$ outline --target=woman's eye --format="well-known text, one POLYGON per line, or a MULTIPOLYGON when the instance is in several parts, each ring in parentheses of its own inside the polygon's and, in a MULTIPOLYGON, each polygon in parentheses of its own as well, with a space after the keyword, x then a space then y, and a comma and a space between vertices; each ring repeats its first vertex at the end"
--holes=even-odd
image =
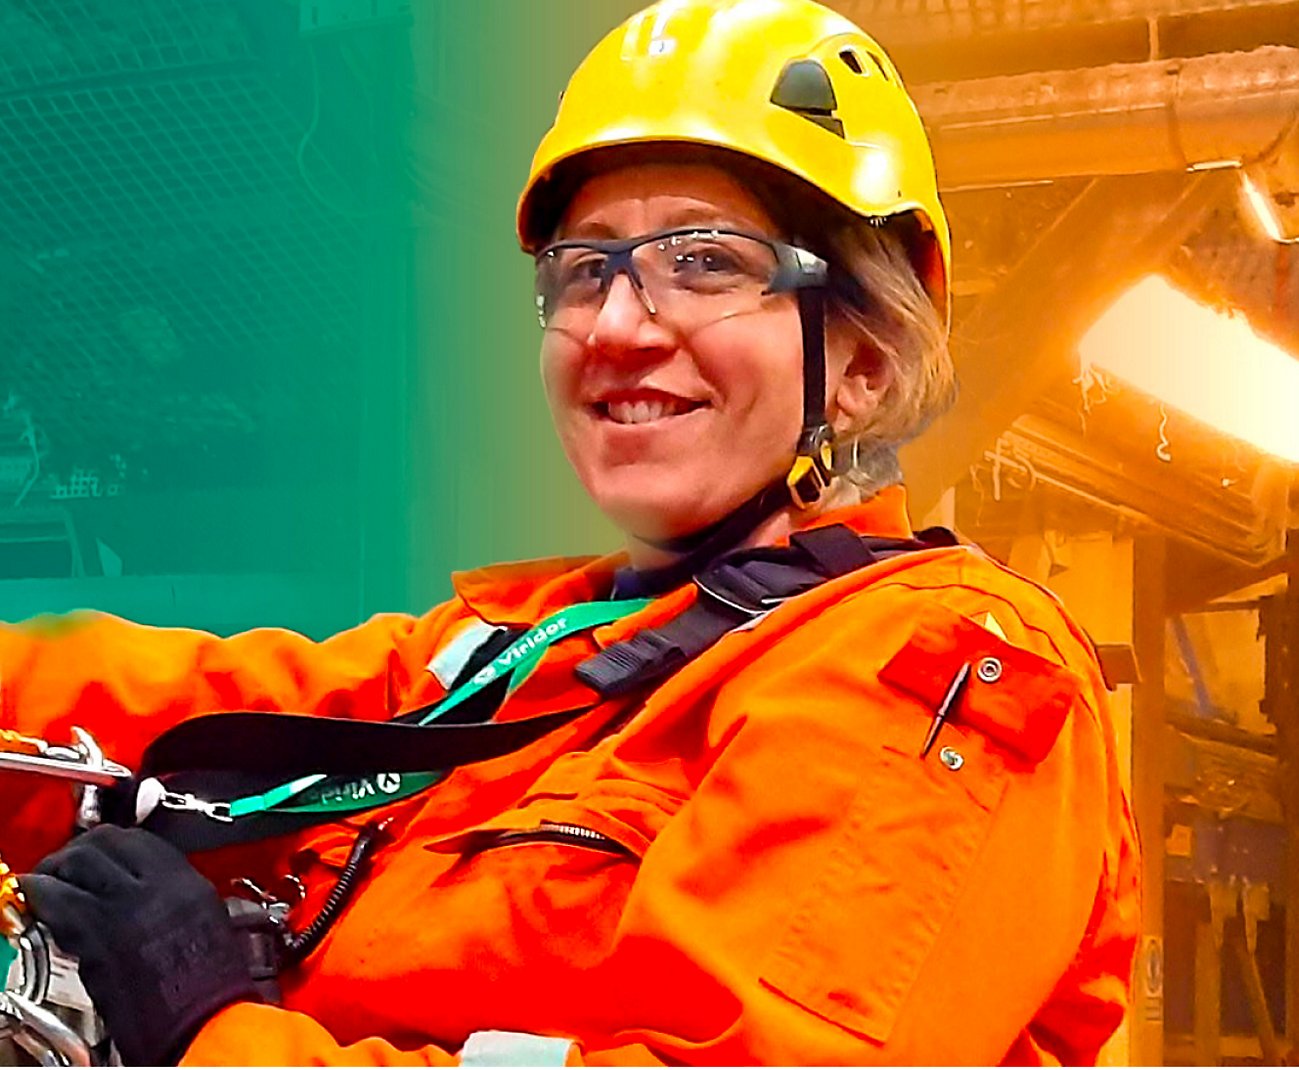
POLYGON ((605 257, 590 255, 581 258, 569 264, 565 274, 567 284, 586 286, 601 283, 603 279, 605 257))
POLYGON ((726 274, 739 273, 742 269, 738 259, 726 250, 719 247, 706 248, 701 247, 675 251, 674 266, 677 272, 686 274, 695 273, 726 274))

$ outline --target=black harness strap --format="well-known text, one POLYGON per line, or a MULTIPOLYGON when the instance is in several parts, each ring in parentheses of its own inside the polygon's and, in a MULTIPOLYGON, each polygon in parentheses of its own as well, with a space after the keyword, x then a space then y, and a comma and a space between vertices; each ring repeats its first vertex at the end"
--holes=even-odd
POLYGON ((904 553, 956 544, 955 535, 943 528, 930 529, 909 540, 861 537, 842 525, 832 525, 793 535, 790 548, 758 548, 728 554, 697 574, 694 581, 699 593, 695 604, 657 628, 646 629, 581 663, 574 671, 579 679, 604 697, 615 697, 658 685, 717 642, 724 635, 792 597, 878 561, 904 553))

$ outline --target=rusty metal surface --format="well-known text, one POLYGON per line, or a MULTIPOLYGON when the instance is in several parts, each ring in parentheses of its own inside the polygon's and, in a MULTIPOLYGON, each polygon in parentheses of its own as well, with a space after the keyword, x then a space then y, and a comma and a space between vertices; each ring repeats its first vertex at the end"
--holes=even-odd
POLYGON ((1245 9, 1266 10, 1280 6, 1276 0, 832 0, 830 5, 887 40, 932 40, 936 36, 972 36, 1070 26, 1074 27, 1131 20, 1174 18, 1245 9))
POLYGON ((1269 153, 1299 118, 1299 49, 1272 45, 1249 52, 1075 70, 1053 71, 921 86, 913 94, 932 134, 941 188, 948 190, 1081 176, 1131 174, 1255 160, 1269 153))

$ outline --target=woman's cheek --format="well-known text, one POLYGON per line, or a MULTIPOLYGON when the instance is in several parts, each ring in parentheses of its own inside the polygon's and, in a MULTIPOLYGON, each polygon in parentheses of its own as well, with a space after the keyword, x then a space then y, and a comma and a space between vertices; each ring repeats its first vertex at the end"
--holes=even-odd
POLYGON ((578 363, 570 351, 572 347, 553 340, 549 334, 541 347, 540 366, 543 387, 554 425, 562 437, 566 437, 566 428, 570 425, 579 406, 579 374, 578 363))

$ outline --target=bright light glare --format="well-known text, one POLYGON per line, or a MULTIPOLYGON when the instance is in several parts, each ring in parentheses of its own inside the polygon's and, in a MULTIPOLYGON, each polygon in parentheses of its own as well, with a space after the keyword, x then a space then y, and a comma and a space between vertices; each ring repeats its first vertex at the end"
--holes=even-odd
POLYGON ((1263 231, 1270 240, 1282 244, 1295 244, 1299 239, 1285 234, 1275 206, 1270 196, 1254 179, 1248 172, 1242 171, 1240 176, 1245 198, 1263 231))
POLYGON ((1083 366, 1094 365, 1211 427, 1293 463, 1299 463, 1299 360, 1256 335, 1243 317, 1218 312, 1202 305, 1155 275, 1141 280, 1108 309, 1088 331, 1078 346, 1083 366))

